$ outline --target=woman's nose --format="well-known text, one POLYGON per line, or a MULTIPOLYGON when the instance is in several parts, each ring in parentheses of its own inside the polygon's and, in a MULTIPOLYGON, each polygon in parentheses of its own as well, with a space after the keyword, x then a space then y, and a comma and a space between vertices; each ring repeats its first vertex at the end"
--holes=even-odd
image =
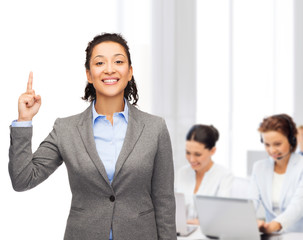
POLYGON ((194 158, 191 154, 188 158, 189 162, 192 162, 190 163, 194 162, 194 158))
POLYGON ((269 152, 272 154, 276 153, 277 151, 276 147, 271 146, 269 149, 269 152))
POLYGON ((107 65, 106 63, 105 70, 104 72, 110 74, 114 72, 115 71, 114 68, 113 64, 109 63, 107 65))

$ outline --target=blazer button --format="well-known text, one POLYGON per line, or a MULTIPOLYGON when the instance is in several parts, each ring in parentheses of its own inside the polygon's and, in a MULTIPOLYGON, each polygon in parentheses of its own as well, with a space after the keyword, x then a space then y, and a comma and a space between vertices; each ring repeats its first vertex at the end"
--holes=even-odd
POLYGON ((115 196, 111 195, 109 199, 110 199, 111 202, 114 202, 115 200, 115 196))

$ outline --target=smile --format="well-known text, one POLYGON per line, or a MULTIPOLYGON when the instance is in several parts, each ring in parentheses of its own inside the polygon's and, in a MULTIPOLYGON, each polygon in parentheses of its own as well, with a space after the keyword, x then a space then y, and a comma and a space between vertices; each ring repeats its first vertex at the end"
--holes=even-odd
POLYGON ((118 79, 104 79, 101 81, 108 85, 111 85, 116 83, 120 80, 118 79))
POLYGON ((191 163, 191 166, 195 166, 199 165, 199 163, 191 163))

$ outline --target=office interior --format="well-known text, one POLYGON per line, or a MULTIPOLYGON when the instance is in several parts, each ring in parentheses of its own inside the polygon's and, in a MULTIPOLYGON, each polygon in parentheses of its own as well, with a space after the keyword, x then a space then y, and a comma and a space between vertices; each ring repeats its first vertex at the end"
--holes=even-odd
POLYGON ((264 117, 278 113, 286 113, 293 117, 298 126, 303 124, 302 101, 303 79, 303 33, 302 22, 303 2, 299 0, 207 0, 129 0, 47 1, 18 1, 0 2, 0 12, 1 30, 5 38, 1 39, 1 61, 4 92, 1 97, 5 114, 1 119, 1 166, 0 183, 6 197, 1 199, 2 206, 6 206, 0 220, 4 230, 0 232, 0 239, 11 233, 12 239, 20 239, 29 236, 33 239, 40 239, 41 233, 48 231, 49 224, 55 229, 45 240, 62 238, 69 209, 71 196, 65 167, 61 166, 46 182, 29 192, 17 193, 13 191, 7 171, 9 140, 9 125, 17 116, 17 100, 20 94, 24 92, 29 71, 34 71, 34 88, 42 97, 42 107, 34 122, 33 150, 35 149, 51 130, 56 118, 79 113, 89 105, 80 99, 83 94, 86 81, 84 62, 86 44, 96 35, 102 32, 120 32, 128 41, 132 57, 135 79, 138 85, 139 95, 138 107, 142 110, 163 117, 167 124, 171 137, 174 158, 175 170, 187 163, 185 157, 185 134, 194 123, 212 124, 219 130, 220 134, 214 161, 228 168, 237 176, 243 178, 249 177, 250 163, 263 154, 264 150, 257 128, 264 117), (15 231, 15 226, 19 226, 19 232, 15 231), (30 224, 35 221, 35 228, 30 224))

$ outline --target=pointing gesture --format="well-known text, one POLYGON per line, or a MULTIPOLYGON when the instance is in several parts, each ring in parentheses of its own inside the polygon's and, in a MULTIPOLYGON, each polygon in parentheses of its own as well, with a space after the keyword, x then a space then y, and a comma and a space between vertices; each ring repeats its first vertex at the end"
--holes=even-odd
POLYGON ((32 90, 33 76, 33 72, 30 72, 28 81, 27 86, 27 92, 31 91, 32 90))
POLYGON ((27 85, 27 89, 25 93, 24 93, 19 97, 18 106, 18 112, 19 114, 18 121, 31 121, 33 118, 38 112, 41 105, 41 98, 40 96, 35 94, 35 92, 32 88, 33 82, 33 72, 30 72, 28 81, 27 85))

